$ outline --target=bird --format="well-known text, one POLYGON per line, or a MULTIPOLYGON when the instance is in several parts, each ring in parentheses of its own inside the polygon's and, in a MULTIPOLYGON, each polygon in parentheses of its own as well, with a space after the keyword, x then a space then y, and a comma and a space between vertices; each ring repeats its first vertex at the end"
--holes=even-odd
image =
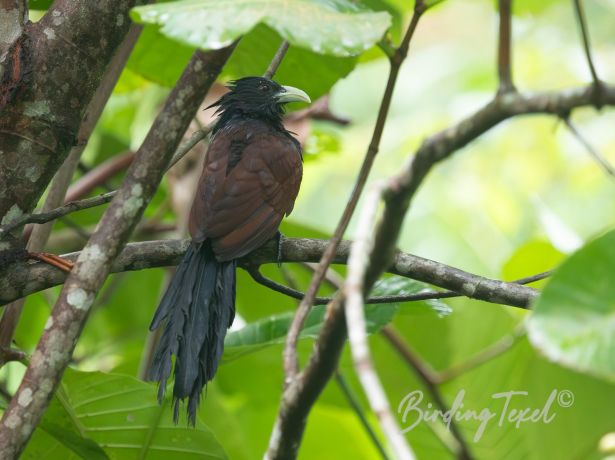
POLYGON ((162 403, 175 358, 172 396, 174 423, 178 422, 180 406, 187 399, 187 421, 194 426, 203 389, 216 373, 223 351, 224 339, 235 315, 236 273, 237 260, 280 234, 278 229, 282 219, 292 212, 302 178, 302 152, 300 144, 284 126, 282 120, 286 104, 292 102, 311 102, 309 96, 300 89, 282 85, 268 78, 251 76, 232 81, 226 86, 230 90, 207 108, 216 108, 217 120, 213 128, 206 157, 189 216, 191 242, 155 312, 150 327, 151 332, 164 324, 162 334, 155 350, 147 378, 159 383, 158 400, 162 403))

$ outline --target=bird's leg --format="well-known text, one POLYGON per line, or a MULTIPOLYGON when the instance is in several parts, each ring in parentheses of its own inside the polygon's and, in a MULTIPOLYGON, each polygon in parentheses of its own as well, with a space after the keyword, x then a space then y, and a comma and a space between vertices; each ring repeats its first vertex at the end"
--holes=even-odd
POLYGON ((282 245, 283 241, 285 238, 283 234, 278 230, 276 234, 277 244, 277 266, 281 268, 283 255, 282 252, 282 245))
POLYGON ((28 257, 32 259, 40 261, 46 263, 62 270, 66 272, 70 272, 75 264, 71 261, 56 255, 48 253, 38 252, 28 252, 28 257))

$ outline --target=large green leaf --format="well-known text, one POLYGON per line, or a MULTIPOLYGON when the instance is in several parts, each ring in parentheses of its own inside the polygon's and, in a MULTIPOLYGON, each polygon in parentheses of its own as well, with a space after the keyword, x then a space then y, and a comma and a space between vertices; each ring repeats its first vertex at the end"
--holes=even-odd
POLYGON ((175 426, 172 420, 172 410, 167 399, 161 407, 156 401, 156 390, 154 386, 124 375, 95 372, 90 373, 68 370, 63 379, 64 394, 57 403, 52 403, 50 411, 41 424, 42 431, 52 434, 52 439, 37 432, 25 454, 26 458, 67 459, 83 457, 88 459, 107 458, 105 454, 112 459, 165 459, 172 458, 225 459, 226 455, 212 433, 201 421, 197 420, 196 429, 182 424, 175 426), (66 439, 66 424, 69 419, 83 434, 81 439, 74 434, 66 439), (104 452, 94 450, 88 455, 82 450, 89 446, 82 441, 87 435, 94 447, 101 446, 104 452), (65 439, 74 443, 79 442, 80 452, 65 439))
POLYGON ((151 5, 134 8, 131 14, 135 21, 160 25, 162 33, 183 43, 205 49, 218 49, 228 45, 254 28, 257 24, 262 23, 271 27, 292 44, 320 53, 338 56, 350 56, 359 54, 374 45, 383 35, 390 25, 391 19, 389 13, 360 10, 354 3, 344 0, 228 0, 224 2, 213 0, 186 0, 176 2, 151 5))
MULTIPOLYGON (((303 48, 291 46, 276 73, 275 79, 283 84, 299 87, 308 93, 314 100, 327 92, 341 78, 345 77, 355 66, 357 57, 336 57, 318 54, 303 48)), ((156 26, 147 25, 144 30, 127 64, 130 69, 149 80, 169 87, 174 86, 195 49, 170 39, 158 31, 156 26)), ((281 37, 275 31, 264 25, 259 25, 242 38, 226 65, 222 74, 222 79, 234 79, 249 75, 260 75, 265 72, 281 41, 281 37)))
MULTIPOLYGON (((328 92, 333 85, 340 79, 346 76, 355 66, 357 58, 353 57, 338 57, 319 54, 304 48, 291 46, 276 73, 275 79, 285 85, 290 85, 298 87, 307 92, 313 100, 328 92)), ((248 75, 260 75, 265 72, 281 41, 281 37, 272 29, 264 25, 260 25, 242 38, 225 67, 222 77, 231 78, 238 78, 248 75)))
MULTIPOLYGON (((40 429, 53 439, 52 443, 59 443, 78 458, 97 460, 109 458, 102 448, 87 435, 85 427, 77 418, 67 400, 65 393, 61 387, 54 396, 39 425, 40 429)), ((23 455, 24 459, 48 458, 49 446, 47 442, 42 441, 40 433, 36 433, 32 442, 29 443, 27 448, 23 455)))
MULTIPOLYGON (((227 334, 225 342, 225 349, 223 360, 228 361, 272 345, 284 342, 294 314, 290 312, 269 317, 250 324, 239 330, 227 334)), ((384 304, 380 305, 366 305, 366 316, 368 332, 375 332, 388 323, 394 316, 397 306, 393 304, 384 304)), ((326 306, 321 305, 312 308, 299 338, 316 338, 324 321, 326 306)))
MULTIPOLYGON (((276 344, 284 342, 294 315, 293 311, 281 314, 274 315, 254 322, 237 331, 234 331, 226 335, 224 359, 226 361, 234 359, 251 352, 276 344)), ((365 314, 368 333, 374 333, 390 322, 403 304, 405 312, 422 312, 426 310, 434 310, 440 315, 450 314, 450 308, 442 302, 430 301, 430 303, 416 302, 405 304, 390 303, 386 304, 369 304, 365 306, 365 314)), ((416 293, 425 289, 425 284, 414 280, 396 277, 392 277, 378 281, 372 292, 373 296, 396 295, 404 295, 416 293)), ((325 318, 326 306, 321 305, 312 308, 301 331, 300 338, 317 338, 325 318)))
POLYGON ((534 346, 551 359, 568 367, 610 380, 615 382, 615 284, 613 278, 615 271, 615 230, 591 242, 570 257, 556 272, 535 304, 534 312, 528 322, 529 336, 534 346))
POLYGON ((140 35, 127 63, 128 68, 149 80, 165 86, 173 87, 194 52, 194 48, 168 38, 159 31, 157 26, 147 24, 140 35))

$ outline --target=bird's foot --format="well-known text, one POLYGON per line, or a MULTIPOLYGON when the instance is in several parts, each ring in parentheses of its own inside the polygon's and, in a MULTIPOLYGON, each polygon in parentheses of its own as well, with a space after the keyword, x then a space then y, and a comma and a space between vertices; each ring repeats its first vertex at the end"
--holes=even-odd
POLYGON ((283 234, 279 231, 278 231, 276 235, 277 239, 277 266, 281 268, 283 257, 283 250, 282 245, 285 238, 283 234))
POLYGON ((38 252, 28 252, 28 256, 29 258, 43 262, 53 266, 66 272, 70 272, 74 266, 73 262, 56 255, 48 253, 38 252))

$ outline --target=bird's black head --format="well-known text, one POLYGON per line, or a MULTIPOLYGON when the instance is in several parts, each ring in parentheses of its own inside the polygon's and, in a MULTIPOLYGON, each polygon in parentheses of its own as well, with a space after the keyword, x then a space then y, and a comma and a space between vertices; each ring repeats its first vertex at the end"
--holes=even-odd
POLYGON ((222 125, 227 121, 237 116, 262 119, 278 124, 281 123, 281 118, 284 112, 284 104, 291 102, 311 102, 307 94, 301 90, 288 86, 283 86, 272 80, 262 77, 251 76, 243 78, 230 82, 227 88, 231 90, 209 107, 218 107, 216 112, 221 114, 218 126, 222 125))

